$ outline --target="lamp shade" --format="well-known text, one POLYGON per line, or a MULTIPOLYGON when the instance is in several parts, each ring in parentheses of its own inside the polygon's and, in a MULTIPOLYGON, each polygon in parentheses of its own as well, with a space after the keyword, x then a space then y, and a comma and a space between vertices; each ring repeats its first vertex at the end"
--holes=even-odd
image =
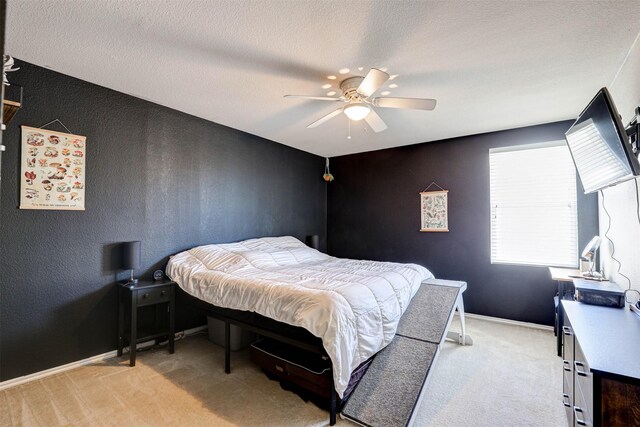
POLYGON ((371 110, 369 106, 363 103, 352 103, 343 108, 344 113, 350 120, 357 121, 364 119, 368 115, 371 110))
POLYGON ((319 235, 310 235, 306 236, 306 245, 314 249, 319 250, 320 244, 320 240, 319 235))
POLYGON ((122 245, 122 249, 121 268, 126 270, 131 269, 137 269, 140 267, 141 253, 141 241, 133 241, 131 242, 124 242, 122 245))

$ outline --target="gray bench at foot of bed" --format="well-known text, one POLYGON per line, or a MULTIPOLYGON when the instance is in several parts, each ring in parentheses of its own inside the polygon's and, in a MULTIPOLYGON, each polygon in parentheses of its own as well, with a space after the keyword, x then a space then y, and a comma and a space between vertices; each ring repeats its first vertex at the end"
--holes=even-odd
POLYGON ((429 376, 439 352, 440 346, 447 337, 463 345, 471 345, 473 340, 465 334, 464 308, 462 294, 466 288, 465 282, 432 279, 424 281, 401 319, 395 338, 387 347, 378 353, 341 412, 342 417, 367 426, 404 426, 412 424, 414 415, 429 376), (447 332, 457 308, 459 312, 462 329, 461 333, 447 332))

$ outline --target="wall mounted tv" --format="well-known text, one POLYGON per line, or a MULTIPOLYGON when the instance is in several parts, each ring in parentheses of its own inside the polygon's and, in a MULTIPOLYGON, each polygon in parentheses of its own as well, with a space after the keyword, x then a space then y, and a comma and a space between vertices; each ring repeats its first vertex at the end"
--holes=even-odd
POLYGON ((609 92, 606 88, 602 88, 591 101, 567 132, 565 136, 585 193, 591 193, 633 178, 640 175, 640 164, 633 151, 626 132, 609 92))

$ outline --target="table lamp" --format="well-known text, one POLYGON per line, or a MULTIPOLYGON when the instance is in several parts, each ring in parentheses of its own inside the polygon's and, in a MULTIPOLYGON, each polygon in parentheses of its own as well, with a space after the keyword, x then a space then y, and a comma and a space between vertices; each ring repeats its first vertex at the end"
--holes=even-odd
POLYGON ((597 272, 595 268, 596 255, 601 243, 601 238, 598 236, 594 236, 591 240, 586 246, 582 253, 580 257, 580 267, 581 273, 583 277, 594 278, 600 278, 602 277, 601 273, 597 272))
POLYGON ((306 236, 306 245, 314 249, 319 250, 320 244, 320 240, 319 235, 310 235, 306 236))
POLYGON ((138 279, 134 277, 134 271, 140 267, 141 253, 141 241, 132 241, 130 242, 125 242, 122 244, 122 248, 121 269, 126 270, 130 270, 130 279, 124 285, 134 285, 138 283, 138 279))

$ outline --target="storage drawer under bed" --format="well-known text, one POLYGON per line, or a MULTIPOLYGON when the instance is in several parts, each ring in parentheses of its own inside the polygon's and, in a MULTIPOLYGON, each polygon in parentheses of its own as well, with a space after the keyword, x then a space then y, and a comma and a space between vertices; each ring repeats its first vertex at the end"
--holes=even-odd
POLYGON ((275 377, 295 384, 324 398, 330 398, 332 383, 332 371, 330 359, 326 356, 302 350, 273 340, 264 339, 251 344, 250 355, 251 361, 275 377))

